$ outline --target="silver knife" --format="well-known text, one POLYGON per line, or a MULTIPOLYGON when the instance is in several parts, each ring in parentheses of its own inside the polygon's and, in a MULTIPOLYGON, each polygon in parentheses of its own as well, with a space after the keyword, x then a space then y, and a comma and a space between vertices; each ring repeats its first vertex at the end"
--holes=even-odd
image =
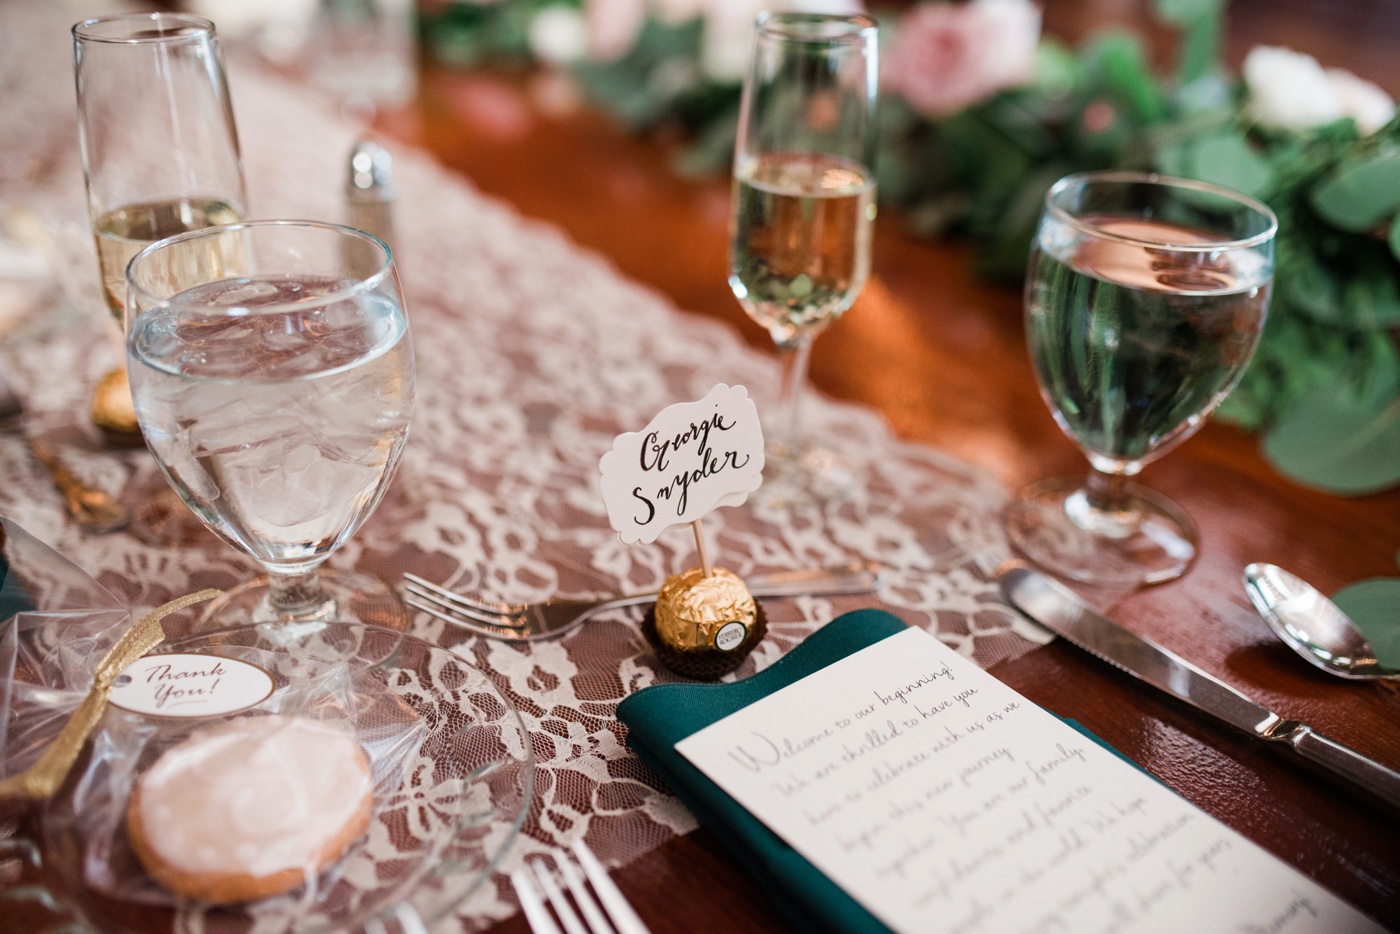
POLYGON ((1400 809, 1400 774, 1315 731, 1311 726, 1278 715, 1171 652, 1127 630, 1088 606, 1079 596, 1050 577, 1016 564, 1002 568, 997 574, 1005 597, 1024 614, 1072 643, 1132 675, 1253 736, 1288 747, 1297 754, 1365 788, 1400 809))

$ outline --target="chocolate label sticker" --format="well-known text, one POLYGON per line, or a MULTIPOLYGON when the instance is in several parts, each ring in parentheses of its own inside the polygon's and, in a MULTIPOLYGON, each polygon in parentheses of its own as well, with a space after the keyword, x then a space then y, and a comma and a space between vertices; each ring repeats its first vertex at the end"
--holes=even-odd
POLYGON ((763 438, 757 410, 745 387, 718 384, 700 401, 675 404, 659 412, 642 431, 620 434, 600 462, 602 492, 610 522, 624 543, 652 543, 666 529, 698 520, 718 506, 739 506, 761 485, 764 460, 763 438))
POLYGON ((202 654, 158 654, 144 657, 124 670, 115 680, 109 696, 110 703, 127 711, 152 716, 178 718, 197 718, 224 715, 253 707, 269 697, 274 690, 274 679, 258 666, 232 658, 202 654))
POLYGON ((722 651, 731 651, 738 648, 743 642, 748 632, 747 628, 741 623, 736 621, 728 623, 719 629, 714 638, 715 647, 722 651))

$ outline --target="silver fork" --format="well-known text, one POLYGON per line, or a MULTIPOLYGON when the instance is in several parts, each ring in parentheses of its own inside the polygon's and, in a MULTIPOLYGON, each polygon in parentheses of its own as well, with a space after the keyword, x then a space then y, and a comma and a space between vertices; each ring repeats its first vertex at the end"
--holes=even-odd
POLYGON ((648 930, 596 858, 580 839, 570 846, 571 855, 562 850, 552 851, 552 870, 543 857, 523 865, 511 874, 511 880, 532 931, 536 934, 561 934, 561 930, 567 934, 649 934, 648 930), (560 879, 572 898, 572 904, 560 886, 560 879), (553 917, 546 906, 546 900, 555 912, 553 917), (590 891, 583 875, 592 886, 590 891))
MULTIPOLYGON (((598 613, 655 600, 656 593, 639 594, 596 600, 583 600, 554 598, 532 603, 499 603, 478 600, 455 593, 411 573, 405 573, 404 602, 479 635, 515 641, 533 641, 560 636, 598 613)), ((809 595, 832 595, 869 592, 878 589, 882 581, 882 572, 878 565, 864 561, 836 567, 775 572, 745 578, 751 592, 757 598, 773 598, 809 595)))

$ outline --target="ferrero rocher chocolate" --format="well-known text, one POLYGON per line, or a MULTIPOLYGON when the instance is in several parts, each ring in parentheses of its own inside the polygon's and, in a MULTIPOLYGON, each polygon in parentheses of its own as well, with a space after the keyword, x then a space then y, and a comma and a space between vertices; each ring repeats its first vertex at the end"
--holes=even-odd
POLYGON ((660 637, 674 648, 689 650, 714 647, 723 651, 733 650, 752 627, 756 616, 756 603, 742 579, 727 569, 715 568, 708 578, 700 567, 667 578, 659 592, 656 607, 656 627, 660 637), (737 623, 741 630, 731 629, 723 638, 720 633, 737 623))
POLYGON ((766 633, 766 617, 740 577, 725 569, 716 567, 708 577, 702 568, 693 568, 667 579, 659 591, 655 609, 644 622, 644 628, 664 664, 678 672, 695 678, 712 679, 735 669, 766 633))
POLYGON ((91 409, 91 419, 109 442, 123 446, 140 446, 143 442, 125 370, 119 369, 106 374, 95 388, 91 409))

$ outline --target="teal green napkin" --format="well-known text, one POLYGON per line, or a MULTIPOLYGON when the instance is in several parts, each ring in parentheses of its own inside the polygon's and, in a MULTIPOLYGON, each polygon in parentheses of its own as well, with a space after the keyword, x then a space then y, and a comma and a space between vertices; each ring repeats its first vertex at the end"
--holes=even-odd
MULTIPOLYGON (((810 636, 772 666, 744 680, 726 684, 671 683, 646 688, 620 702, 616 715, 629 728, 628 745, 726 846, 743 869, 771 894, 778 908, 797 929, 836 932, 886 932, 890 930, 674 749, 678 742, 730 714, 853 653, 907 628, 901 620, 881 610, 866 609, 844 614, 810 636)), ((1098 739, 1071 721, 1066 722, 1098 743, 1098 739)))

